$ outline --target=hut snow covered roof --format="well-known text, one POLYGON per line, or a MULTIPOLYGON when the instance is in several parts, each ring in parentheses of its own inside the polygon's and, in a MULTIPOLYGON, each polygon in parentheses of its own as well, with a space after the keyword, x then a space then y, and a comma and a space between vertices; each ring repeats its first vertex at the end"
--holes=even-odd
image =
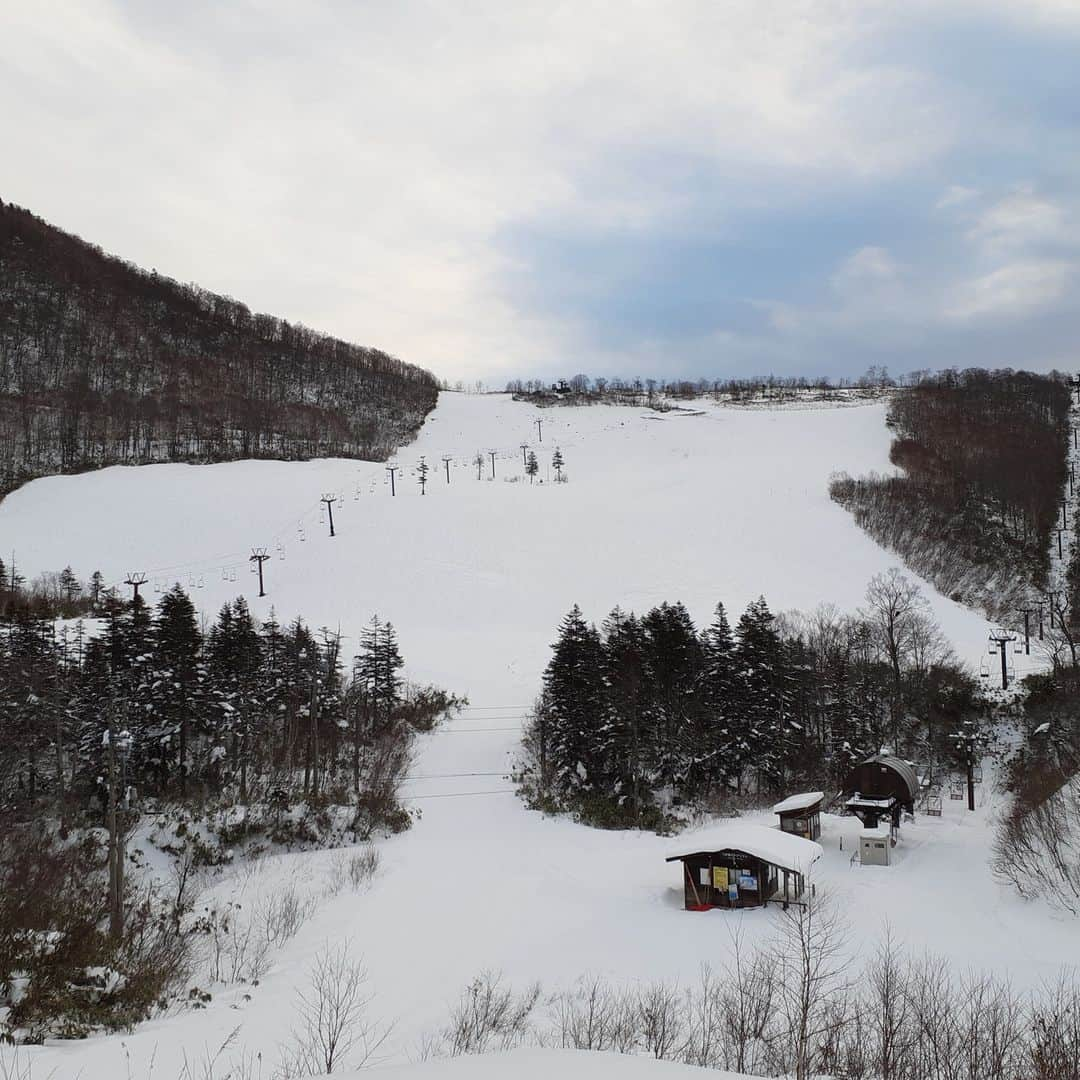
POLYGON ((815 861, 824 854, 820 844, 769 826, 740 822, 711 827, 679 838, 679 846, 668 854, 666 861, 671 862, 697 854, 734 850, 744 852, 782 869, 806 875, 815 861))
POLYGON ((824 793, 820 791, 795 794, 788 797, 772 807, 773 814, 784 814, 807 809, 824 800, 824 793))

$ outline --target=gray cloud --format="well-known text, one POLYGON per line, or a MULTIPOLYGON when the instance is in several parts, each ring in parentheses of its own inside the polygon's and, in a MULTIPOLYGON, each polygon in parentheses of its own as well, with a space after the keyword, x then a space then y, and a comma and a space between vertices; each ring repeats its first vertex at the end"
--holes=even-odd
POLYGON ((1032 54, 1080 34, 1080 13, 1063 0, 1007 4, 958 0, 947 26, 930 0, 866 5, 805 0, 572 5, 399 3, 23 4, 10 0, 0 11, 0 94, 19 108, 5 110, 3 196, 144 265, 238 296, 253 306, 395 352, 453 378, 567 371, 851 370, 884 350, 914 368, 982 347, 982 322, 1027 321, 1040 364, 1058 357, 1064 332, 1057 314, 1075 299, 1075 212, 1059 188, 1077 159, 1070 116, 1019 117, 979 94, 988 72, 934 59, 932 44, 966 32, 1007 36, 1032 54), (823 217, 836 223, 832 240, 814 228, 823 217))

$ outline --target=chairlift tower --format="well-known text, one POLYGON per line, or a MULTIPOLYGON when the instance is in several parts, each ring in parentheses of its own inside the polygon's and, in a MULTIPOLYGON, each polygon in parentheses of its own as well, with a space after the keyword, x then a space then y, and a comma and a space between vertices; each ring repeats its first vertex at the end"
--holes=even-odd
POLYGON ((263 570, 263 563, 270 558, 265 547, 254 547, 248 561, 256 564, 259 580, 259 597, 265 597, 263 570))
POLYGON ((146 574, 141 571, 136 573, 129 573, 124 583, 133 588, 133 602, 138 599, 140 586, 146 583, 148 579, 146 574))
MULTIPOLYGON (((1006 628, 998 627, 991 631, 988 640, 996 645, 1001 658, 1002 686, 1003 690, 1008 688, 1008 653, 1007 648, 1008 644, 1017 640, 1017 635, 1006 628)), ((992 648, 991 652, 996 651, 992 648)))
POLYGON ((336 493, 324 493, 321 495, 320 500, 326 507, 328 513, 329 523, 329 537, 336 537, 332 511, 333 504, 337 499, 336 493))

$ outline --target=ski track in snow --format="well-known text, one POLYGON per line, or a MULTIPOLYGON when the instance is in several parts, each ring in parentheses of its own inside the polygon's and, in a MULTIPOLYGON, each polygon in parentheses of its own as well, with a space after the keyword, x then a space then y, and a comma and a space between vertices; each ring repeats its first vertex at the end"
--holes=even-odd
MULTIPOLYGON (((535 697, 558 623, 574 601, 597 623, 616 605, 640 612, 664 600, 685 602, 701 628, 720 599, 734 621, 748 602, 763 593, 774 611, 832 603, 847 611, 860 605, 869 577, 897 563, 827 498, 831 472, 889 471, 884 407, 769 411, 714 408, 664 424, 633 408, 599 407, 537 409, 504 396, 444 394, 415 443, 398 453, 397 497, 391 499, 384 464, 339 460, 148 466, 37 480, 0 503, 0 538, 28 575, 72 563, 83 578, 99 567, 112 582, 137 569, 165 582, 205 579, 192 595, 207 619, 241 591, 255 613, 342 628, 347 653, 374 612, 395 622, 410 677, 468 695, 472 705, 452 725, 423 739, 406 789, 421 817, 409 832, 380 843, 383 866, 370 892, 331 898, 279 954, 259 987, 219 990, 208 1009, 156 1019, 125 1037, 106 1036, 32 1051, 40 1075, 100 1080, 120 1075, 174 1077, 184 1062, 218 1046, 239 1026, 234 1045, 273 1057, 292 1024, 293 998, 319 948, 348 939, 367 960, 377 1015, 396 1022, 386 1055, 394 1063, 414 1057, 421 1036, 445 1023, 449 1007, 472 977, 489 968, 520 988, 537 978, 554 990, 589 972, 618 980, 695 979, 702 961, 722 970, 735 924, 754 942, 772 933, 773 912, 683 912, 680 874, 662 860, 671 840, 650 835, 592 830, 524 810, 506 779, 524 715, 535 697), (569 484, 529 484, 523 473, 520 442, 537 450, 544 478, 554 446, 562 447, 569 484), (267 599, 258 600, 245 561, 252 544, 268 545, 267 599), (334 540, 319 523, 318 497, 324 491, 341 491, 334 540), (424 497, 410 473, 422 453, 432 468, 424 497), (484 481, 470 462, 478 450, 485 453, 484 481), (491 449, 496 449, 496 480, 488 480, 491 449), (447 486, 442 455, 455 456, 447 486), (236 582, 221 580, 230 565, 240 570, 236 582), (543 444, 536 443, 535 419, 543 419, 543 444)), ((1034 986, 1080 955, 1080 927, 1039 904, 1026 904, 995 883, 987 866, 996 800, 986 783, 974 815, 946 796, 944 816, 907 824, 892 867, 850 867, 858 821, 825 816, 818 886, 837 894, 851 920, 853 949, 870 953, 887 919, 898 942, 945 955, 957 970, 990 968, 1021 986, 1034 986)), ((978 668, 988 632, 984 619, 927 589, 936 616, 961 655, 978 668)), ((264 881, 300 872, 309 882, 326 873, 334 853, 316 852, 268 859, 264 881)))

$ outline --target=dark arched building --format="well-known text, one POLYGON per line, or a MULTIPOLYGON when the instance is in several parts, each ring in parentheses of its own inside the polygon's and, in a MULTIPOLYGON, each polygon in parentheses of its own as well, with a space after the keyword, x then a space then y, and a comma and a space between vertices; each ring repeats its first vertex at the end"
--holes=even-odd
POLYGON ((908 763, 894 756, 879 754, 865 760, 852 768, 845 777, 843 788, 845 809, 860 818, 868 828, 875 828, 882 817, 888 817, 893 826, 899 826, 902 811, 913 813, 919 786, 915 772, 908 763))

